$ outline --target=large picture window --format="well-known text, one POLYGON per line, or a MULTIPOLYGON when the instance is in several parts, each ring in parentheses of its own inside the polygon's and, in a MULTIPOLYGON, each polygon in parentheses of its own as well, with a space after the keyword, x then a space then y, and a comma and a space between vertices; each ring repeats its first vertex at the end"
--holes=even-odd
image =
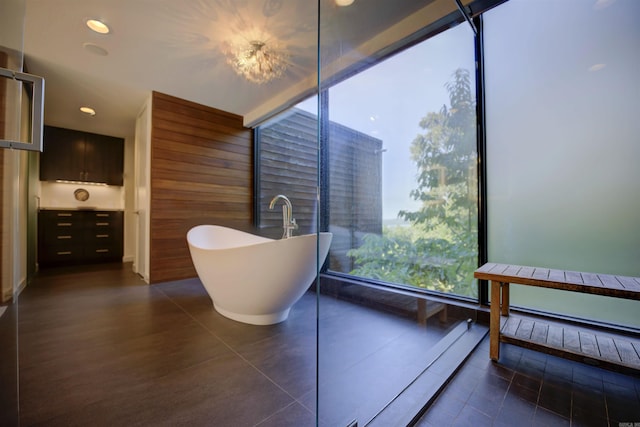
MULTIPOLYGON (((330 88, 327 92, 326 133, 323 138, 325 201, 325 225, 334 235, 329 258, 329 271, 397 285, 414 287, 477 298, 477 286, 472 275, 478 264, 478 219, 474 34, 467 24, 458 26, 405 50, 330 88)), ((316 101, 302 103, 260 127, 259 174, 259 225, 265 235, 277 237, 280 214, 266 210, 270 197, 286 190, 290 193, 301 232, 314 231, 319 210, 315 203, 317 170, 317 105, 316 101)))
POLYGON ((329 89, 329 121, 340 124, 329 131, 329 229, 334 235, 329 269, 335 271, 374 280, 475 297, 478 291, 472 276, 478 263, 476 114, 474 36, 470 27, 465 23, 412 47, 329 89))

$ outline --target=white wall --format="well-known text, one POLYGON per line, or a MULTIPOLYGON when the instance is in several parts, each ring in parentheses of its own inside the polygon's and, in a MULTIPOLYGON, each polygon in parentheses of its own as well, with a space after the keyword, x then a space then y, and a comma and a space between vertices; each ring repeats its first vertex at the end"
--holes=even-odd
POLYGON ((136 121, 134 156, 134 183, 133 187, 134 217, 133 216, 135 243, 133 268, 148 284, 149 280, 149 264, 150 254, 149 241, 150 227, 149 196, 150 192, 151 130, 152 95, 150 95, 143 105, 136 121))
POLYGON ((124 184, 123 188, 124 196, 124 243, 123 262, 133 262, 136 245, 135 241, 136 237, 135 230, 137 218, 135 211, 135 164, 134 160, 135 138, 132 136, 125 138, 124 169, 124 184))

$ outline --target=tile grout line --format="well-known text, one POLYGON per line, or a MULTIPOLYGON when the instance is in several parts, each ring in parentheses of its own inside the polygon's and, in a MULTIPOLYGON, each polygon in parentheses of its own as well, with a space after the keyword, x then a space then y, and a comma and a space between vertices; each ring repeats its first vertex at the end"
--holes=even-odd
MULTIPOLYGON (((269 376, 248 360, 228 343, 212 330, 197 319, 188 311, 161 289, 156 290, 167 298, 198 325, 219 341, 241 360, 260 374, 282 391, 288 396, 307 410, 310 410, 304 404, 292 395, 269 376)), ((290 404, 276 412, 276 413, 291 405, 290 404)), ((200 363, 208 363, 204 361, 200 363)), ((200 365, 197 364, 193 366, 200 365)))

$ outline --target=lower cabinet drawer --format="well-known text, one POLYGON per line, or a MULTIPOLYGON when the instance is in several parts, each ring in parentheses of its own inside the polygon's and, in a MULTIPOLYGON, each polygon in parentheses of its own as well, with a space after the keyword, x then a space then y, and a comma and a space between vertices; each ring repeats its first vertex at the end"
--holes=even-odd
POLYGON ((94 260, 111 259, 117 259, 122 257, 122 249, 116 245, 112 244, 107 244, 105 245, 94 245, 88 246, 84 248, 84 256, 88 259, 94 260))
POLYGON ((54 247, 61 245, 81 245, 84 240, 84 234, 82 230, 74 229, 63 230, 57 229, 50 229, 45 231, 42 237, 45 245, 49 246, 54 247))
POLYGON ((43 265, 48 265, 62 263, 76 262, 82 259, 84 252, 82 246, 72 245, 67 246, 63 245, 50 246, 44 251, 40 251, 39 256, 39 263, 43 265))

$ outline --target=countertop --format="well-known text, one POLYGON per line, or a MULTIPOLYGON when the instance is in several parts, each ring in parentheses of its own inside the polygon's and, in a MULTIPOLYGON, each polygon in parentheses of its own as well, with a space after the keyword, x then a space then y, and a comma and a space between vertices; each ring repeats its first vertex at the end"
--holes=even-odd
POLYGON ((38 211, 106 211, 123 212, 125 209, 110 208, 92 207, 40 207, 38 211))

